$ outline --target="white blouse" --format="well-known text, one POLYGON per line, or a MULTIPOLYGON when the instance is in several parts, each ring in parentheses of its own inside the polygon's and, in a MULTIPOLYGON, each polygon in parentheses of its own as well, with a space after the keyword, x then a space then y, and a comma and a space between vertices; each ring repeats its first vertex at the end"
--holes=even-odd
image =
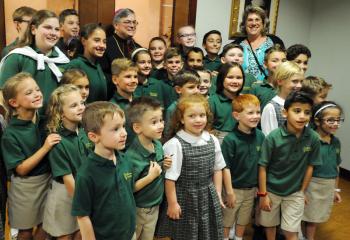
MULTIPOLYGON (((261 119, 261 128, 265 136, 266 136, 272 131, 277 128, 278 128, 278 123, 276 114, 275 109, 272 103, 268 103, 264 108, 262 112, 261 119)), ((273 100, 274 101, 283 107, 284 107, 284 104, 285 100, 278 96, 275 96, 271 101, 273 100)))

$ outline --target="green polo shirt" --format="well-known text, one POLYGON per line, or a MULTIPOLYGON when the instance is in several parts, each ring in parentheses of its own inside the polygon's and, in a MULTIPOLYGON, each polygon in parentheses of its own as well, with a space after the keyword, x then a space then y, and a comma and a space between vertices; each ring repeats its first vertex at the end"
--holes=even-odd
MULTIPOLYGON (((1 146, 3 158, 6 166, 7 171, 11 174, 15 174, 16 170, 14 169, 25 160, 32 156, 36 152, 41 148, 45 140, 42 135, 39 128, 39 118, 35 124, 29 120, 21 120, 16 117, 12 117, 9 122, 8 126, 5 130, 1 139, 1 146)), ((46 173, 50 171, 49 162, 46 155, 26 176, 37 176, 46 173)))
POLYGON ((134 93, 134 96, 137 97, 146 96, 153 97, 160 101, 163 106, 164 104, 165 97, 163 93, 164 83, 154 78, 148 78, 147 81, 142 84, 138 84, 138 85, 134 93))
POLYGON ((218 71, 218 70, 220 67, 222 63, 221 62, 220 56, 216 56, 215 60, 214 58, 213 60, 208 57, 208 55, 206 55, 203 59, 203 64, 205 69, 212 71, 218 71))
POLYGON ((277 90, 272 87, 265 79, 262 83, 256 82, 252 85, 252 87, 250 91, 251 94, 256 95, 260 102, 261 111, 263 109, 272 99, 274 97, 277 95, 277 90))
MULTIPOLYGON (((45 62, 45 70, 37 70, 37 61, 27 56, 20 54, 15 53, 8 56, 4 62, 2 68, 0 72, 0 87, 2 87, 9 78, 21 72, 27 72, 31 74, 33 78, 37 83, 43 95, 43 101, 44 105, 39 111, 40 115, 45 115, 46 107, 50 96, 53 91, 57 88, 58 84, 57 78, 52 72, 45 62)), ((51 58, 58 57, 58 54, 54 49, 48 57, 51 58)), ((40 53, 39 49, 32 47, 38 53, 40 53)), ((64 64, 56 64, 58 67, 62 67, 64 64)))
MULTIPOLYGON (((149 169, 150 165, 150 161, 158 162, 158 164, 162 164, 164 153, 162 148, 162 144, 156 140, 153 143, 155 152, 151 152, 143 147, 138 138, 136 136, 132 143, 128 149, 126 153, 127 158, 130 160, 133 166, 133 174, 135 182, 143 177, 147 176, 149 169)), ((142 208, 149 208, 155 206, 160 205, 163 199, 164 189, 164 173, 163 173, 149 184, 140 190, 134 193, 135 202, 137 207, 142 208)))
POLYGON ((211 79, 211 87, 209 89, 209 95, 211 95, 216 94, 217 84, 217 76, 212 76, 211 79))
POLYGON ((56 181, 63 183, 63 176, 71 174, 75 177, 78 169, 82 163, 86 160, 90 143, 83 129, 79 129, 78 132, 71 131, 63 127, 57 131, 61 137, 61 141, 53 147, 48 156, 50 163, 52 174, 56 181))
POLYGON ((159 80, 163 82, 163 93, 166 97, 164 100, 164 109, 166 109, 175 101, 179 98, 179 97, 174 88, 174 84, 172 80, 166 79, 162 79, 164 80, 159 80))
POLYGON ((253 129, 251 134, 247 134, 240 131, 237 124, 233 131, 226 135, 221 145, 223 157, 224 157, 227 167, 230 169, 233 187, 238 189, 243 188, 248 188, 257 187, 258 183, 258 162, 260 155, 261 146, 264 139, 264 134, 258 129, 253 129))
POLYGON ((236 120, 232 117, 232 100, 228 98, 223 94, 221 94, 215 93, 217 94, 210 95, 209 100, 210 107, 214 117, 213 128, 217 130, 227 132, 231 132, 236 124, 236 120))
POLYGON ((89 216, 91 220, 96 238, 98 240, 130 240, 134 234, 136 213, 135 203, 133 195, 134 184, 132 172, 132 165, 122 152, 116 152, 117 158, 117 162, 115 166, 113 161, 103 158, 92 151, 86 160, 79 169, 77 174, 75 192, 72 205, 72 216, 89 216))
POLYGON ((128 148, 132 142, 136 135, 135 135, 134 131, 133 131, 129 121, 128 120, 126 112, 127 108, 128 107, 130 103, 129 100, 120 95, 117 91, 115 91, 113 97, 109 101, 116 104, 124 111, 126 120, 125 125, 126 130, 128 135, 127 136, 126 148, 128 148))
POLYGON ((106 101, 107 99, 107 81, 101 67, 99 63, 93 63, 83 56, 78 56, 78 57, 74 59, 64 67, 67 69, 75 68, 83 70, 86 73, 89 80, 89 89, 90 87, 89 95, 87 99, 87 103, 90 103, 96 101, 106 101))
POLYGON ((255 77, 253 77, 255 76, 249 73, 244 73, 245 77, 245 82, 243 88, 241 92, 241 94, 246 94, 250 92, 252 88, 253 83, 255 83, 257 81, 255 77))
POLYGON ((266 167, 267 175, 267 190, 277 195, 283 196, 287 196, 295 192, 300 191, 306 170, 309 165, 315 166, 323 164, 320 151, 320 141, 317 133, 308 127, 305 127, 302 135, 298 138, 293 134, 289 133, 285 125, 284 125, 272 131, 265 139, 262 145, 261 155, 258 164, 266 167))
POLYGON ((339 139, 334 136, 331 137, 331 141, 330 143, 324 142, 320 140, 321 145, 321 149, 322 165, 318 166, 315 166, 313 172, 313 177, 324 178, 329 179, 333 179, 337 177, 339 173, 338 170, 338 166, 339 166, 341 162, 341 158, 340 153, 341 145, 339 139))
POLYGON ((16 46, 18 42, 18 38, 17 37, 14 41, 5 47, 3 49, 1 53, 1 57, 0 59, 1 59, 5 56, 16 46))

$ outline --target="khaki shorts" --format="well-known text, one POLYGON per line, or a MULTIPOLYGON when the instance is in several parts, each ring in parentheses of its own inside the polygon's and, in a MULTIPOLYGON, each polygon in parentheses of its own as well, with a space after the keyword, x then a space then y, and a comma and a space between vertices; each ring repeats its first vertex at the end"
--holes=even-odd
POLYGON ((329 219, 333 205, 334 201, 334 197, 335 179, 331 179, 315 178, 313 177, 310 182, 305 194, 308 200, 308 204, 305 206, 303 218, 302 220, 307 222, 320 223, 325 222, 329 219))
POLYGON ((233 208, 227 208, 223 209, 223 223, 224 227, 229 228, 230 226, 231 228, 234 223, 244 226, 249 224, 252 217, 252 212, 254 204, 254 199, 256 195, 256 188, 253 188, 249 189, 234 189, 235 197, 236 195, 236 200, 235 207, 233 208))
POLYGON ((304 207, 304 193, 300 191, 294 193, 287 196, 279 196, 269 192, 268 195, 271 201, 272 205, 271 212, 264 211, 260 210, 260 224, 265 227, 273 227, 281 224, 281 229, 290 232, 298 232, 300 224, 302 219, 304 207))
POLYGON ((72 197, 69 196, 66 188, 64 184, 59 183, 53 180, 51 186, 48 192, 46 205, 44 213, 43 225, 43 229, 52 236, 55 237, 71 234, 79 230, 79 227, 76 218, 71 215, 72 205, 72 197))
POLYGON ((152 240, 154 239, 154 235, 157 222, 159 213, 159 206, 153 206, 155 207, 147 208, 136 208, 136 239, 139 240, 152 240))

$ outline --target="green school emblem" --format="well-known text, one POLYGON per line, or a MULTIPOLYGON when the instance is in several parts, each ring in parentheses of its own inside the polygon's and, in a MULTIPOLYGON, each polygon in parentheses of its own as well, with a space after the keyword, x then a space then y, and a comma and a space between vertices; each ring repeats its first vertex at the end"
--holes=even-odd
POLYGON ((309 146, 307 146, 303 148, 303 152, 305 153, 306 152, 310 152, 311 151, 311 147, 309 146))
POLYGON ((336 154, 340 154, 340 148, 336 148, 336 154))
POLYGON ((153 97, 157 97, 158 96, 157 92, 150 92, 149 95, 153 97))
POLYGON ((257 153, 258 152, 260 152, 261 148, 261 146, 256 146, 257 153))
POLYGON ((132 178, 132 173, 131 172, 127 172, 123 174, 126 181, 127 181, 132 178))

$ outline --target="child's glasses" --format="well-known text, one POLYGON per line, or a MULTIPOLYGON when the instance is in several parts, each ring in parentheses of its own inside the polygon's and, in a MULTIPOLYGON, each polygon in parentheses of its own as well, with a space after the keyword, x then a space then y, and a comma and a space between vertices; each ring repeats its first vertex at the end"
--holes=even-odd
POLYGON ((322 121, 330 125, 334 125, 335 124, 339 125, 344 122, 345 119, 343 118, 336 118, 338 119, 334 118, 328 118, 326 119, 322 119, 322 121))

